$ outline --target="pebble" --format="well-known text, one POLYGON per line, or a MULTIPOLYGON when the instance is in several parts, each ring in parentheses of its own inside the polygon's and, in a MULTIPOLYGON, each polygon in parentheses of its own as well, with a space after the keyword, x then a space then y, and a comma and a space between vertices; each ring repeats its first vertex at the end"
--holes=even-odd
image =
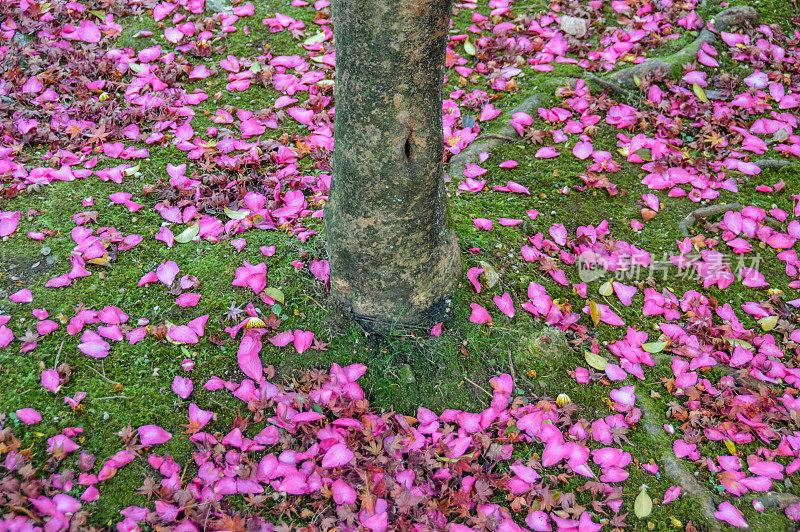
POLYGON ((47 246, 45 246, 40 249, 40 254, 44 256, 48 256, 51 252, 51 248, 47 246))

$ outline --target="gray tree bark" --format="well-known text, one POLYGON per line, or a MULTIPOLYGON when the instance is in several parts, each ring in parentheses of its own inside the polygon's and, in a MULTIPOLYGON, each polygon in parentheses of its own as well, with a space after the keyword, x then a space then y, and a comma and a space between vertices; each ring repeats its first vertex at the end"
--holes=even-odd
POLYGON ((332 8, 336 46, 336 67, 333 175, 329 200, 325 208, 325 224, 332 295, 363 324, 375 332, 386 332, 394 326, 427 325, 439 319, 461 273, 460 255, 455 235, 449 223, 443 179, 442 93, 445 55, 448 36, 450 0, 333 0, 332 8))

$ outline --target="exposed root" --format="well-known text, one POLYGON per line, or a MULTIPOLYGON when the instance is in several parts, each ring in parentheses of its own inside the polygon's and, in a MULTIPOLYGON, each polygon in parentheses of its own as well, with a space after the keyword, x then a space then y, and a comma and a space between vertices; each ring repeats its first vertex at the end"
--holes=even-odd
POLYGON ((583 76, 585 80, 593 82, 629 100, 634 98, 634 95, 628 90, 613 81, 606 80, 587 71, 583 76))
POLYGON ((736 6, 720 12, 714 19, 714 32, 705 27, 693 42, 674 54, 665 58, 652 58, 632 67, 616 72, 608 77, 610 81, 628 89, 636 86, 635 78, 641 78, 657 70, 671 71, 674 67, 694 60, 701 45, 705 42, 712 44, 718 39, 715 32, 728 31, 732 26, 753 25, 759 20, 758 12, 750 6, 736 6))
POLYGON ((679 228, 682 234, 689 236, 689 228, 693 226, 698 219, 704 219, 708 217, 724 213, 730 211, 737 211, 742 209, 742 206, 737 203, 730 203, 732 204, 720 205, 712 205, 698 208, 687 215, 684 219, 679 222, 679 228))
MULTIPOLYGON (((497 133, 483 134, 479 136, 465 149, 451 158, 448 164, 448 173, 454 177, 461 177, 466 164, 477 161, 478 157, 481 152, 502 144, 521 141, 523 138, 518 136, 516 131, 509 122, 497 133)), ((525 112, 529 113, 536 110, 541 104, 543 100, 539 94, 530 95, 520 106, 508 112, 509 116, 519 112, 525 112)))
POLYGON ((789 160, 779 159, 764 159, 754 162, 760 169, 771 168, 782 168, 788 166, 792 164, 789 160))
POLYGON ((488 133, 486 134, 482 134, 475 138, 475 142, 484 139, 497 139, 505 141, 511 143, 520 142, 524 137, 511 137, 504 135, 498 134, 488 133))
POLYGON ((796 495, 788 493, 770 491, 763 493, 753 493, 749 498, 751 502, 757 500, 758 500, 768 509, 779 509, 783 510, 790 505, 794 503, 800 502, 800 497, 796 495))
MULTIPOLYGON (((701 485, 695 477, 687 470, 679 459, 674 454, 669 446, 660 453, 660 460, 663 471, 690 496, 697 500, 700 504, 703 517, 707 520, 707 530, 714 532, 720 532, 722 529, 718 521, 714 516, 716 510, 712 493, 701 485)), ((636 397, 636 402, 642 412, 642 425, 646 433, 650 435, 657 446, 664 440, 663 430, 650 407, 650 402, 648 398, 637 392, 636 397)))

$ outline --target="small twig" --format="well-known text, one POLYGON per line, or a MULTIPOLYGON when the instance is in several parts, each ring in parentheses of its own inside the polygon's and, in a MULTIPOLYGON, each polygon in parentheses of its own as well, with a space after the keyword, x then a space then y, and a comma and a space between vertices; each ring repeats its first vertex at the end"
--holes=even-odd
POLYGON ((517 378, 512 358, 511 352, 509 349, 508 354, 508 358, 510 371, 512 378, 515 383, 517 382, 517 378))
POLYGON ((304 296, 312 300, 320 309, 324 310, 324 308, 316 299, 311 296, 307 294, 303 294, 306 295, 304 296))
POLYGON ((113 381, 109 379, 103 374, 99 372, 92 367, 91 366, 87 366, 88 368, 94 372, 103 379, 113 385, 120 384, 117 382, 113 381))
POLYGON ((484 388, 479 385, 464 375, 463 378, 477 388, 485 393, 490 397, 494 396, 484 388))
POLYGON ((131 397, 126 396, 122 395, 118 395, 120 396, 115 396, 97 397, 93 399, 95 400, 116 399, 131 399, 131 397))
POLYGON ((34 515, 31 511, 23 507, 13 506, 9 505, 7 508, 11 511, 23 514, 27 516, 31 519, 38 523, 42 523, 42 520, 34 515))
POLYGON ((59 347, 56 357, 54 365, 54 369, 58 367, 58 361, 59 359, 65 343, 65 340, 62 340, 59 347))

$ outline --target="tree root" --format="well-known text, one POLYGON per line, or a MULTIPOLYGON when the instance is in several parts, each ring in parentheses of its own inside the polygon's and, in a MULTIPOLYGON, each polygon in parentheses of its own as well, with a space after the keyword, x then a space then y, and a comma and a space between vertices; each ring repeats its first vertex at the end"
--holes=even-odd
MULTIPOLYGON (((701 485, 695 477, 686 469, 682 463, 673 453, 671 447, 667 446, 660 454, 660 460, 663 471, 688 494, 700 503, 702 515, 707 521, 708 530, 712 532, 720 532, 722 529, 718 521, 714 516, 716 509, 713 494, 701 485)), ((646 433, 651 436, 655 444, 659 445, 664 439, 663 430, 650 407, 650 399, 637 392, 635 400, 642 412, 642 425, 646 433)))
MULTIPOLYGON (((478 157, 481 152, 502 144, 522 141, 524 139, 518 136, 516 131, 509 122, 497 133, 491 133, 479 135, 472 143, 459 153, 453 156, 448 163, 448 172, 450 176, 461 177, 466 164, 477 161, 478 157)), ((543 100, 539 94, 535 94, 530 96, 519 106, 509 112, 509 116, 519 112, 524 112, 529 113, 536 110, 542 104, 543 100)))
POLYGON ((511 137, 504 135, 498 134, 489 133, 485 134, 482 134, 475 138, 475 142, 484 139, 497 139, 502 140, 506 142, 513 143, 520 142, 524 137, 511 137))
MULTIPOLYGON (((701 45, 705 42, 712 44, 716 41, 718 35, 704 27, 695 40, 679 51, 665 58, 652 58, 632 67, 616 72, 609 77, 609 81, 626 88, 632 88, 636 86, 635 78, 641 78, 657 70, 671 71, 674 67, 694 60, 701 45)), ((714 31, 728 31, 731 27, 746 24, 754 25, 759 19, 758 11, 748 6, 736 6, 720 12, 714 19, 714 31)))
MULTIPOLYGON (((679 222, 679 228, 683 235, 689 236, 689 230, 699 219, 703 219, 730 211, 738 211, 742 209, 742 206, 736 203, 721 205, 713 205, 701 207, 688 214, 684 219, 679 222)), ((763 223, 777 230, 782 230, 783 224, 774 217, 767 215, 763 221, 763 223)))
POLYGON ((583 76, 585 80, 593 82, 600 86, 620 95, 630 101, 636 97, 627 89, 612 81, 606 80, 596 75, 586 71, 583 76))
POLYGON ((754 493, 747 498, 751 501, 759 500, 767 509, 778 509, 783 510, 791 504, 800 502, 800 497, 794 494, 770 491, 762 493, 754 493))
POLYGON ((781 168, 792 165, 792 161, 782 159, 764 159, 754 162, 760 169, 771 168, 781 168))
POLYGON ((689 228, 695 224, 698 219, 704 219, 708 217, 724 213, 730 211, 737 211, 742 209, 742 206, 737 203, 730 203, 732 204, 720 205, 712 205, 698 208, 687 215, 684 219, 679 222, 679 228, 682 234, 688 236, 689 234, 689 228))

